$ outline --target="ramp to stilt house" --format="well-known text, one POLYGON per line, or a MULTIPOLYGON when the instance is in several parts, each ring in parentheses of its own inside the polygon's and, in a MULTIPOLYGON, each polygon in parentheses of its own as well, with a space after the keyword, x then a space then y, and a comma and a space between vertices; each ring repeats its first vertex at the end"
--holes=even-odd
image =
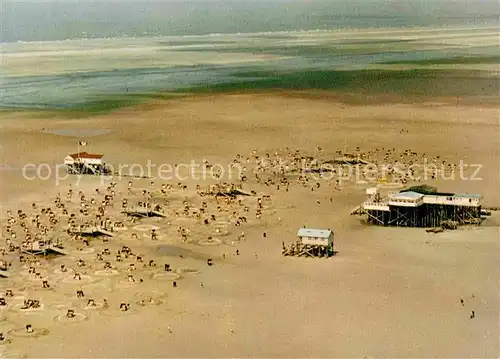
POLYGON ((6 271, 0 270, 0 278, 9 278, 10 276, 8 272, 6 271))
POLYGON ((361 215, 365 213, 363 206, 364 205, 358 205, 358 206, 351 210, 350 214, 353 215, 361 215))

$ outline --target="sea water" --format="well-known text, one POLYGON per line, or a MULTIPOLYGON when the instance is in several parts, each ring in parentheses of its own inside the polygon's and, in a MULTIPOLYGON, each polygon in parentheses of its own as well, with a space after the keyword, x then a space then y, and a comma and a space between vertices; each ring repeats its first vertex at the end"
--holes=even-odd
POLYGON ((236 81, 251 81, 256 79, 251 76, 239 77, 238 73, 257 71, 340 70, 365 69, 375 64, 393 62, 438 59, 460 56, 492 56, 497 54, 498 27, 489 25, 480 27, 476 26, 377 29, 337 29, 323 30, 189 36, 161 36, 134 38, 78 39, 63 41, 24 42, 4 43, 2 47, 2 82, 0 86, 0 106, 6 108, 82 108, 105 99, 136 94, 145 95, 236 81))

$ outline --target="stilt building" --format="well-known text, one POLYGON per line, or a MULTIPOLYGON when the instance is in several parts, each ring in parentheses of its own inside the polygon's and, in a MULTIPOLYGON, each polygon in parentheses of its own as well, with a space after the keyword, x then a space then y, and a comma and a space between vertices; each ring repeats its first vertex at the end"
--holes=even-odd
POLYGON ((483 196, 476 194, 440 193, 434 188, 427 186, 417 186, 398 192, 389 192, 386 197, 382 197, 377 188, 371 188, 367 190, 367 199, 362 205, 362 212, 366 214, 368 223, 376 225, 389 226, 422 227, 438 227, 449 221, 456 222, 457 225, 474 224, 481 224, 481 208, 483 201, 483 196))
POLYGON ((68 155, 64 160, 64 163, 69 174, 86 174, 95 175, 110 174, 110 169, 106 165, 103 160, 104 155, 100 154, 92 154, 85 152, 79 152, 77 153, 68 155))
POLYGON ((282 255, 287 256, 321 257, 327 258, 335 254, 333 237, 334 237, 333 231, 329 229, 318 229, 300 228, 297 234, 297 241, 288 247, 283 243, 282 255))

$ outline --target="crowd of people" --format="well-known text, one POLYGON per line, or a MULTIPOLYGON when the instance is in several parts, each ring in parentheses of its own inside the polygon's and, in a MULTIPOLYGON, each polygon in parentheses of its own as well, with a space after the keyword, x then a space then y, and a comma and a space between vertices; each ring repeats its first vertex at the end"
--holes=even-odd
MULTIPOLYGON (((140 180, 111 182, 105 187, 94 188, 86 193, 83 188, 68 188, 66 193, 59 193, 51 203, 33 203, 27 208, 7 211, 1 230, 3 241, 0 251, 0 270, 11 273, 5 280, 9 287, 0 299, 0 306, 8 307, 17 301, 13 293, 26 290, 26 283, 19 278, 29 278, 30 295, 35 296, 39 291, 50 290, 57 296, 62 279, 75 287, 77 299, 85 298, 84 288, 94 283, 91 279, 97 276, 96 270, 124 280, 134 287, 155 277, 148 276, 152 270, 157 273, 175 271, 170 263, 156 264, 161 258, 148 258, 141 252, 145 243, 142 231, 137 229, 138 221, 150 225, 146 238, 149 246, 168 238, 184 245, 218 242, 223 246, 221 260, 225 259, 227 249, 240 256, 237 244, 247 240, 244 228, 266 220, 266 216, 272 215, 273 196, 269 193, 257 193, 251 186, 288 193, 293 185, 313 192, 325 184, 337 191, 342 191, 342 182, 334 177, 317 176, 308 169, 320 167, 331 159, 320 147, 312 153, 286 148, 272 153, 260 153, 256 150, 247 156, 236 155, 230 165, 241 174, 237 181, 225 182, 223 177, 217 178, 211 183, 160 183, 156 180, 140 180), (164 214, 159 218, 129 216, 129 210, 144 207, 164 214), (45 255, 58 248, 65 251, 64 258, 46 260, 45 255), (97 228, 110 233, 112 237, 95 238, 97 228)), ((356 157, 372 163, 411 163, 426 156, 409 150, 399 154, 393 149, 377 149, 363 153, 357 148, 356 157)), ((99 306, 92 297, 84 307, 68 309, 65 316, 69 319, 75 318, 78 310, 98 307, 103 310, 116 310, 127 312, 130 308, 128 293, 124 290, 122 300, 112 306, 105 297, 99 299, 99 306)), ((40 299, 24 298, 20 311, 40 308, 42 304, 40 299)), ((407 180, 389 172, 392 179, 402 182, 407 180)), ((172 281, 172 287, 177 288, 180 275, 172 281)), ((334 156, 345 158, 346 153, 338 152, 334 156)), ((208 259, 208 267, 214 265, 213 257, 208 259)), ((151 298, 140 305, 156 302, 151 298)), ((30 332, 34 329, 28 324, 25 331, 30 332)), ((210 169, 210 164, 205 160, 204 165, 210 169)))

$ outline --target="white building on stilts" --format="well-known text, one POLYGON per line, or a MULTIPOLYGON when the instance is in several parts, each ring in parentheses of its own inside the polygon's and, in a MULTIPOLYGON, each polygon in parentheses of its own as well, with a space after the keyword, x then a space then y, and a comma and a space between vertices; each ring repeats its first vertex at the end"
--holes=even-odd
POLYGON ((111 172, 103 160, 104 155, 100 154, 92 154, 85 152, 80 152, 68 155, 64 160, 65 165, 69 174, 84 174, 97 175, 108 174, 111 172))

